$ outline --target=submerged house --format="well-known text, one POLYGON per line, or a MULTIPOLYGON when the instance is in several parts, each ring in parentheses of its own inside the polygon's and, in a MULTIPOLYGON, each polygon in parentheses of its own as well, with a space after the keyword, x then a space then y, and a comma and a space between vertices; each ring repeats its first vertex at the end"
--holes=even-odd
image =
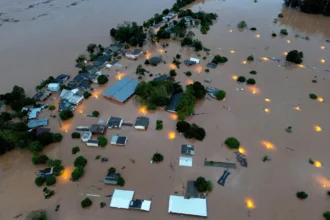
POLYGON ((180 214, 187 215, 198 216, 203 217, 207 217, 207 200, 203 198, 191 198, 187 199, 182 196, 170 195, 169 202, 168 213, 180 214))
POLYGON ((134 60, 137 60, 139 56, 143 53, 143 50, 135 49, 135 50, 131 52, 130 50, 127 50, 123 52, 123 54, 126 58, 134 60))
POLYGON ((151 57, 149 60, 151 65, 154 66, 156 66, 163 61, 161 56, 154 56, 156 57, 151 57))
POLYGON ((195 155, 194 146, 195 145, 187 144, 183 144, 181 148, 181 154, 186 155, 195 155))
POLYGON ((92 135, 92 132, 88 131, 85 131, 81 138, 82 141, 85 142, 86 142, 91 139, 92 135))
POLYGON ((107 125, 109 129, 116 128, 121 128, 123 121, 123 119, 118 117, 112 117, 112 116, 108 119, 107 124, 107 125))
POLYGON ((113 185, 117 185, 117 179, 118 177, 116 173, 108 173, 105 178, 104 181, 105 184, 113 185))
POLYGON ((70 78, 70 75, 62 74, 60 74, 60 75, 56 77, 55 82, 61 84, 62 84, 70 78))
POLYGON ((30 129, 40 127, 49 125, 48 124, 48 119, 42 119, 38 120, 33 120, 29 121, 27 125, 28 125, 28 129, 29 127, 30 129))
POLYGON ((136 129, 145 130, 148 128, 149 122, 149 118, 141 116, 139 117, 137 117, 134 128, 136 129))
POLYGON ((146 211, 150 211, 151 201, 147 200, 143 200, 138 199, 130 201, 129 208, 129 209, 133 209, 146 211))
POLYGON ((56 92, 60 90, 60 84, 58 83, 50 83, 49 85, 48 83, 47 89, 52 92, 56 92))
POLYGON ((107 98, 115 100, 121 103, 123 103, 128 99, 135 93, 135 89, 137 86, 139 82, 135 79, 131 78, 123 78, 123 79, 119 81, 103 93, 103 96, 107 98))
POLYGON ((40 91, 36 93, 32 98, 36 100, 44 101, 45 100, 51 95, 51 91, 40 91))
POLYGON ((159 76, 154 78, 153 81, 160 81, 158 82, 168 81, 171 77, 165 74, 163 74, 159 76))
POLYGON ((151 203, 151 201, 147 200, 133 200, 134 192, 135 191, 125 190, 121 190, 115 189, 111 199, 110 206, 110 207, 114 208, 125 209, 133 209, 146 211, 150 211, 151 203))
POLYGON ((92 134, 104 134, 106 130, 106 125, 100 124, 93 124, 92 126, 91 124, 90 131, 92 134))
POLYGON ((184 61, 184 65, 185 64, 188 66, 196 64, 199 64, 200 62, 200 60, 196 58, 192 58, 192 57, 189 59, 184 61))
POLYGON ((99 141, 96 139, 89 139, 86 143, 87 146, 91 146, 98 147, 99 145, 99 141))
POLYGON ((189 199, 190 198, 198 198, 198 196, 199 194, 195 184, 195 181, 191 180, 192 181, 187 181, 186 197, 189 199))
POLYGON ((49 167, 51 168, 46 168, 42 170, 41 169, 38 173, 38 176, 45 177, 45 178, 49 176, 52 176, 53 174, 53 167, 49 167))
POLYGON ((165 111, 171 112, 172 113, 176 113, 176 109, 181 99, 184 94, 182 91, 181 93, 177 93, 173 94, 172 95, 170 99, 170 103, 166 106, 165 111))
POLYGON ((127 139, 128 141, 127 137, 123 136, 114 135, 113 137, 112 135, 111 141, 111 145, 116 145, 125 146, 127 143, 127 139))

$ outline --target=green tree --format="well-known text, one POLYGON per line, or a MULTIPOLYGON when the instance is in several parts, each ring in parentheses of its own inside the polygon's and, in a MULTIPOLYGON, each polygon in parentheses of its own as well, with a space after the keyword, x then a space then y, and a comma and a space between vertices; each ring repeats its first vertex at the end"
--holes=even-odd
POLYGON ((60 142, 61 142, 62 138, 63 140, 63 135, 59 133, 53 133, 52 138, 53 142, 57 143, 60 142))
POLYGON ((163 121, 161 120, 157 120, 156 123, 156 130, 162 130, 163 128, 163 121))
POLYGON ((247 23, 243 20, 244 21, 239 22, 237 26, 238 28, 242 29, 247 27, 247 23))
POLYGON ((88 198, 85 198, 85 199, 81 201, 81 207, 84 208, 88 207, 92 205, 92 201, 88 198))
POLYGON ((326 220, 330 220, 330 211, 326 211, 328 212, 324 212, 323 215, 323 216, 326 220))
POLYGON ((56 182, 56 178, 53 176, 48 176, 46 179, 46 185, 49 186, 54 185, 56 182))
POLYGON ((254 58, 253 55, 251 55, 247 57, 247 60, 252 62, 253 60, 254 62, 254 58))
POLYGON ((291 51, 287 54, 286 59, 286 61, 291 62, 297 64, 301 64, 303 60, 302 60, 304 56, 303 53, 304 52, 300 52, 296 50, 292 50, 294 51, 291 51))
POLYGON ((26 218, 28 220, 47 220, 47 214, 45 210, 38 210, 30 212, 26 218))
POLYGON ((87 47, 87 51, 91 54, 93 54, 94 53, 96 48, 96 44, 89 44, 87 47))
POLYGON ((207 181, 204 177, 198 177, 195 182, 195 185, 198 191, 201 192, 211 191, 212 189, 212 185, 211 181, 207 181))
POLYGON ((107 138, 103 137, 104 136, 100 136, 96 139, 99 141, 99 145, 102 147, 106 146, 108 142, 107 138))
POLYGON ((108 82, 108 77, 105 75, 103 74, 99 76, 98 75, 97 80, 98 84, 102 85, 108 82))
POLYGON ((237 82, 242 83, 243 83, 247 80, 246 79, 244 76, 240 76, 237 78, 237 82))
POLYGON ((164 9, 166 10, 163 10, 162 14, 164 15, 168 15, 170 11, 169 9, 164 9))
POLYGON ((164 157, 163 155, 159 153, 155 153, 152 158, 152 161, 155 162, 159 162, 163 161, 164 157))
POLYGON ((92 114, 94 117, 99 117, 100 113, 97 111, 93 111, 92 114))
POLYGON ((300 191, 296 193, 297 198, 302 199, 302 200, 307 199, 308 195, 308 193, 307 195, 304 191, 300 191))
POLYGON ((126 43, 128 43, 132 46, 143 46, 144 43, 146 38, 146 34, 143 32, 143 28, 142 26, 138 26, 136 22, 124 22, 124 24, 121 24, 119 25, 114 33, 115 40, 126 43))
POLYGON ((85 166, 87 163, 87 159, 82 156, 80 156, 76 158, 74 162, 74 166, 77 167, 81 167, 79 166, 84 167, 85 167, 85 166))
POLYGON ((195 51, 199 51, 203 49, 203 45, 201 41, 196 39, 194 41, 193 39, 192 45, 195 49, 195 51))
POLYGON ((33 142, 31 142, 28 147, 29 150, 33 152, 38 152, 42 151, 44 147, 39 143, 41 142, 35 141, 33 142))
POLYGON ((117 185, 122 186, 122 188, 125 184, 125 182, 124 178, 119 175, 118 177, 117 175, 117 185))
POLYGON ((49 158, 45 155, 43 155, 37 156, 39 155, 34 155, 32 158, 32 163, 35 164, 45 164, 48 159, 49 158))
POLYGON ((108 173, 116 173, 116 168, 112 167, 108 169, 108 173))
POLYGON ((240 147, 240 143, 237 139, 233 137, 230 137, 226 139, 225 142, 225 143, 229 148, 234 149, 238 149, 240 147))
POLYGON ((39 178, 38 176, 35 180, 35 184, 40 187, 41 186, 46 182, 44 181, 46 181, 44 177, 39 176, 39 178))
POLYGON ((218 64, 221 63, 225 63, 229 60, 225 57, 221 57, 220 55, 215 55, 212 61, 212 63, 218 64))
POLYGON ((172 69, 172 71, 171 69, 169 73, 171 77, 175 77, 177 75, 176 71, 172 69))
POLYGON ((72 154, 76 154, 76 153, 80 152, 80 147, 76 146, 72 148, 72 154))
POLYGON ((73 171, 71 175, 72 180, 74 181, 78 180, 83 176, 84 172, 84 168, 81 166, 77 167, 73 170, 73 171))
POLYGON ((73 132, 71 135, 72 139, 79 139, 81 136, 81 134, 77 132, 73 132))
POLYGON ((254 85, 256 83, 255 79, 251 78, 247 79, 246 83, 249 85, 254 85))
POLYGON ((73 117, 74 115, 72 111, 70 110, 62 110, 59 115, 61 119, 62 120, 64 121, 69 119, 73 117))
POLYGON ((223 100, 226 96, 226 92, 223 90, 219 90, 216 94, 216 98, 219 100, 223 100))
POLYGON ((176 124, 176 128, 178 132, 183 133, 187 132, 190 128, 191 126, 188 122, 184 121, 178 121, 176 124))
POLYGON ((318 98, 316 94, 310 93, 312 94, 309 94, 310 99, 315 100, 318 98))
POLYGON ((255 75, 257 74, 257 71, 253 70, 249 72, 250 74, 255 75))

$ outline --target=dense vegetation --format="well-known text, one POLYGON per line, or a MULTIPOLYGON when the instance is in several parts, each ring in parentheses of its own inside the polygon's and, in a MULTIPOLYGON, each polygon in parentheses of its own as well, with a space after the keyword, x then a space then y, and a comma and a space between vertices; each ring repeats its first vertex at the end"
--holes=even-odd
POLYGON ((61 119, 62 120, 64 121, 69 119, 73 117, 74 115, 72 111, 68 110, 62 110, 59 115, 61 119))
POLYGON ((122 24, 118 25, 116 29, 111 29, 110 33, 112 37, 114 37, 116 41, 119 41, 123 43, 127 43, 131 45, 132 46, 138 46, 142 47, 144 43, 146 38, 146 34, 143 31, 143 27, 138 25, 136 22, 125 22, 122 24))
POLYGON ((105 75, 103 74, 99 76, 98 75, 97 80, 98 84, 102 85, 108 82, 108 77, 105 75))
POLYGON ((152 158, 152 161, 155 162, 159 162, 163 161, 164 157, 163 155, 159 153, 155 153, 152 158))
POLYGON ((181 42, 181 46, 187 46, 192 47, 196 50, 194 51, 199 51, 203 49, 204 48, 202 42, 200 40, 191 38, 192 37, 185 37, 181 42))
POLYGON ((196 104, 196 99, 202 99, 206 95, 206 91, 203 85, 199 82, 193 82, 195 83, 186 86, 186 88, 185 92, 178 105, 176 109, 178 116, 180 120, 184 120, 186 116, 192 115, 194 110, 195 102, 196 104))
POLYGON ((171 81, 151 81, 149 82, 142 82, 137 86, 135 90, 135 94, 138 96, 138 100, 142 105, 146 105, 148 109, 152 110, 156 109, 157 106, 164 106, 169 104, 171 94, 182 92, 182 86, 177 83, 175 83, 171 81))
POLYGON ((105 147, 108 143, 108 142, 107 138, 103 137, 104 136, 100 136, 96 139, 99 141, 99 145, 102 147, 105 147))
POLYGON ((15 85, 10 93, 1 94, 0 97, 0 101, 3 101, 5 105, 7 105, 11 107, 12 109, 13 110, 17 112, 21 110, 24 106, 37 104, 35 103, 37 102, 33 99, 26 96, 25 91, 22 87, 16 86, 15 85))
POLYGON ((212 191, 213 186, 211 181, 207 181, 204 177, 198 177, 195 182, 195 185, 198 191, 201 192, 212 191))
POLYGON ((205 138, 206 134, 204 128, 200 127, 194 123, 190 125, 188 122, 182 121, 178 121, 176 125, 176 127, 179 132, 184 134, 185 138, 189 138, 187 139, 193 138, 201 141, 205 138))
POLYGON ((88 207, 92 205, 92 201, 88 198, 85 198, 85 199, 81 201, 81 207, 84 208, 88 207))
POLYGON ((36 90, 40 90, 46 86, 51 83, 54 83, 55 82, 55 78, 53 76, 49 76, 46 80, 42 80, 42 81, 37 87, 36 85, 36 90))
POLYGON ((307 194, 303 191, 298 192, 296 194, 297 198, 302 199, 302 200, 307 199, 308 195, 309 194, 307 194))
POLYGON ((221 101, 222 100, 226 97, 226 92, 223 90, 219 90, 216 94, 216 98, 221 101))
POLYGON ((294 51, 290 51, 287 55, 286 57, 286 61, 287 61, 297 64, 301 64, 303 60, 302 60, 304 56, 303 57, 303 52, 300 52, 296 50, 292 50, 294 51))
POLYGON ((79 139, 81 137, 80 133, 76 132, 73 132, 71 135, 72 139, 79 139))
POLYGON ((322 14, 328 16, 330 16, 330 6, 329 1, 324 1, 306 0, 284 0, 284 4, 289 7, 295 8, 299 8, 302 12, 313 14, 322 14))
POLYGON ((76 146, 72 148, 72 154, 76 154, 76 153, 80 152, 80 147, 76 146))
POLYGON ((85 167, 87 163, 87 159, 82 156, 80 156, 76 158, 74 162, 74 166, 77 167, 82 166, 80 167, 85 167))
POLYGON ((240 143, 237 139, 233 137, 230 137, 226 139, 225 142, 225 143, 229 148, 234 149, 238 149, 240 147, 240 143))
POLYGON ((221 63, 225 63, 229 60, 225 57, 221 57, 220 55, 215 55, 212 61, 212 63, 218 64, 221 63))

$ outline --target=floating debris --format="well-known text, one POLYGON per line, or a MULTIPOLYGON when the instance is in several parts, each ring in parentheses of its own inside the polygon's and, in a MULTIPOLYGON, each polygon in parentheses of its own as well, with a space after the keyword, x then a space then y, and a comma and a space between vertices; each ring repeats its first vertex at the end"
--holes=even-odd
POLYGON ((247 161, 246 156, 239 152, 240 151, 235 151, 237 152, 233 152, 236 154, 236 157, 237 161, 242 165, 240 166, 247 167, 247 161))

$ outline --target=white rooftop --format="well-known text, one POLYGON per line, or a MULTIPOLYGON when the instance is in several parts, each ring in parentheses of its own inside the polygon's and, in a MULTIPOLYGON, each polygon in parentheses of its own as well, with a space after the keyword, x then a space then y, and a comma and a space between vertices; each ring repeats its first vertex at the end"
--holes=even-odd
POLYGON ((189 157, 180 157, 179 162, 179 166, 185 166, 192 167, 193 159, 189 157))
POLYGON ((197 63, 197 64, 200 63, 200 60, 196 58, 191 57, 189 60, 197 63))
POLYGON ((144 200, 141 207, 141 210, 148 211, 150 211, 151 201, 147 200, 144 200))
POLYGON ((134 195, 134 191, 125 190, 121 190, 115 189, 110 203, 110 207, 117 208, 129 209, 129 205, 131 201, 132 200, 134 195))
POLYGON ((171 213, 181 214, 197 216, 207 217, 207 203, 206 199, 198 198, 194 198, 186 199, 182 196, 178 196, 170 195, 168 212, 171 213))

